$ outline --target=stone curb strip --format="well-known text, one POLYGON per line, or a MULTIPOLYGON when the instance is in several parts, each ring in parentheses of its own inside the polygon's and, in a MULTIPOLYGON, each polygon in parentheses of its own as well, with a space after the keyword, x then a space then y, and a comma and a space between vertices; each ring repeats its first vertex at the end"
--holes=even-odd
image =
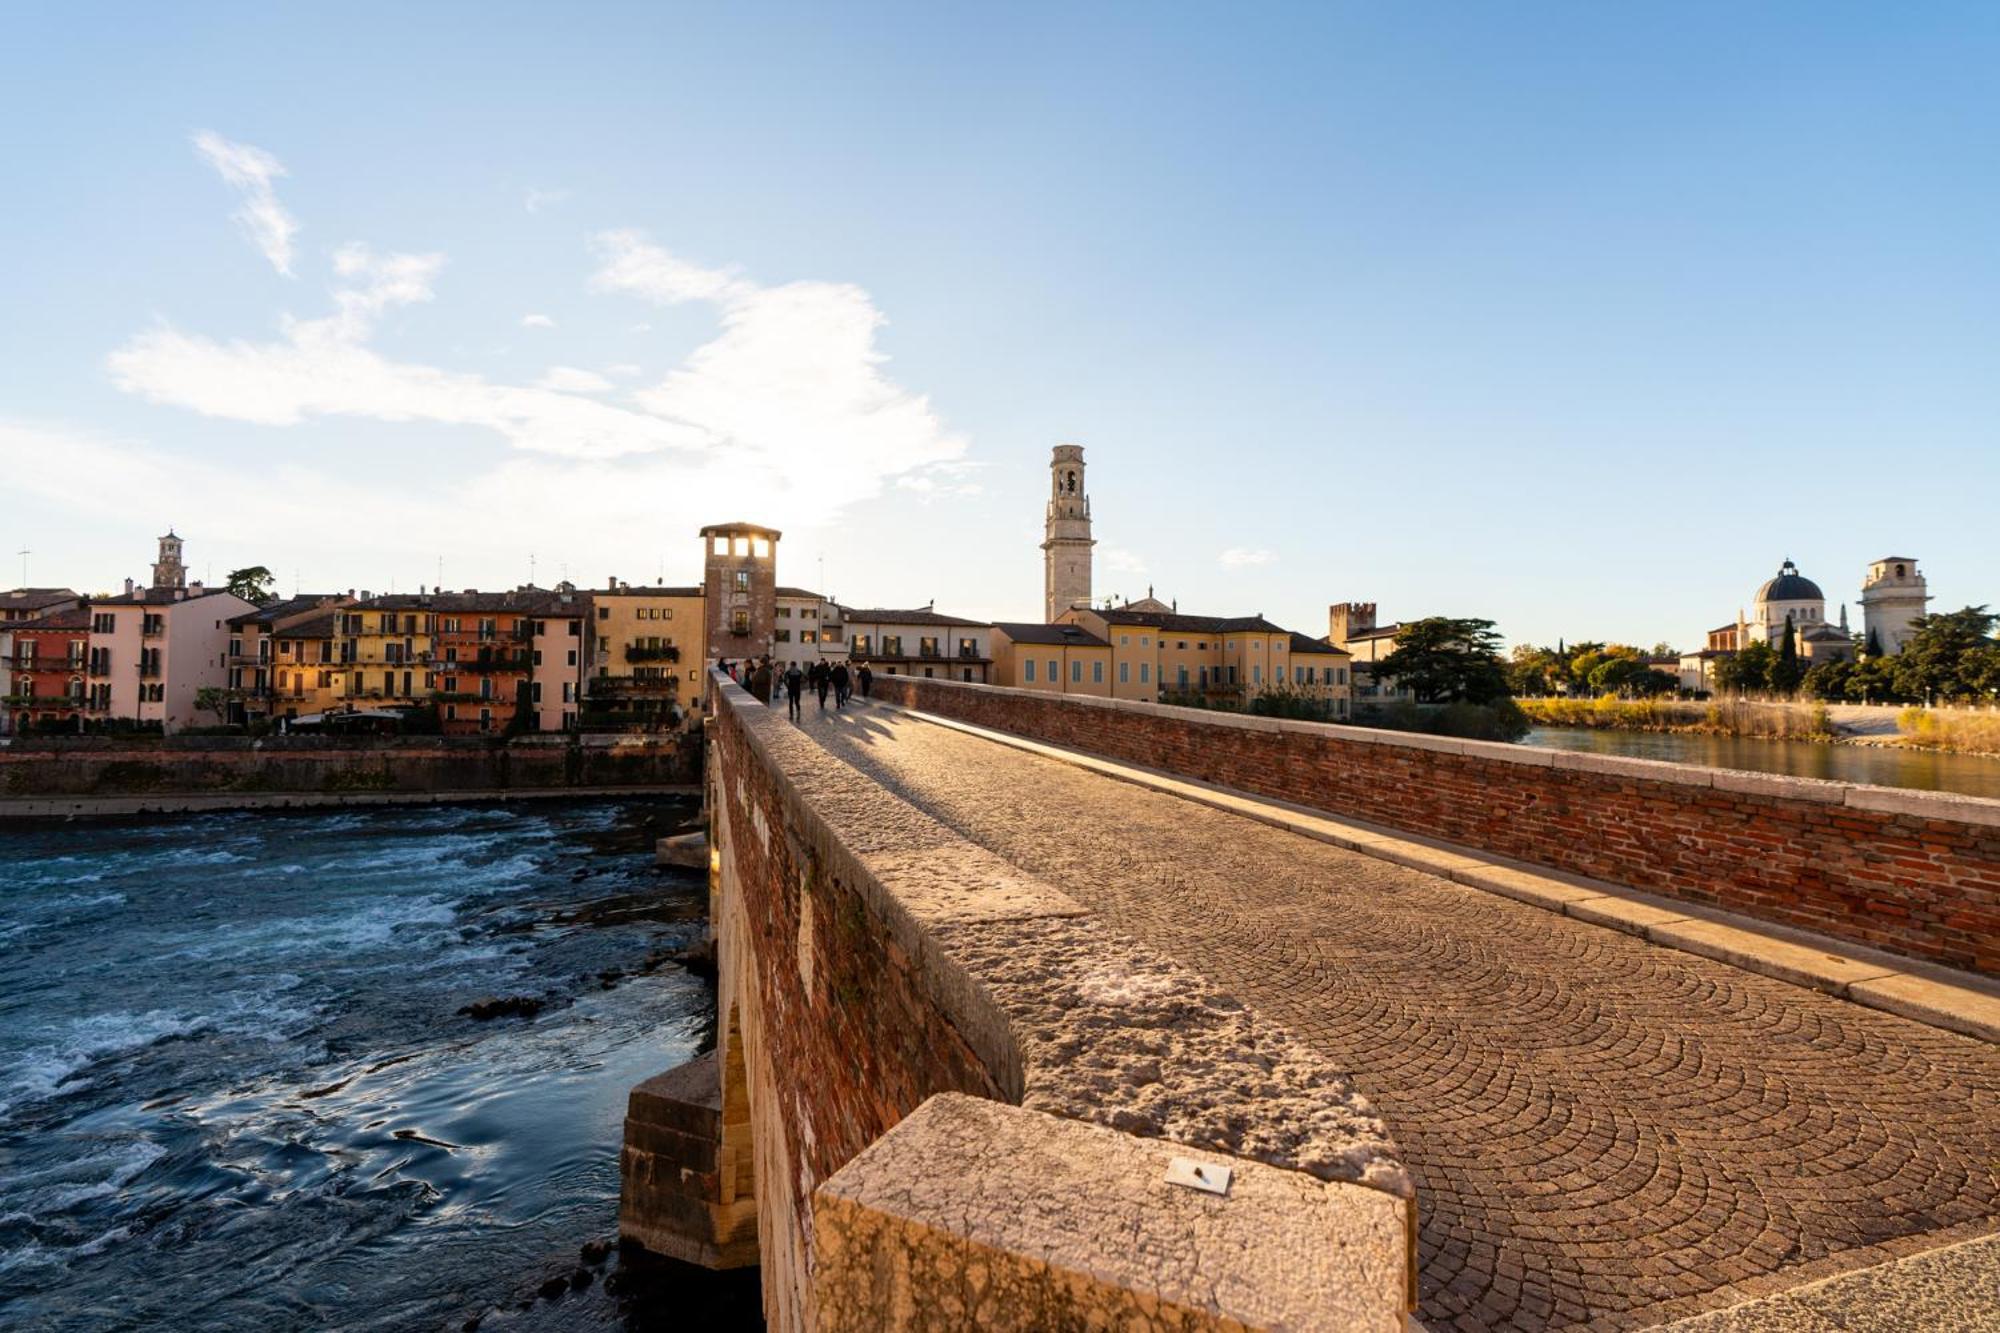
POLYGON ((1172 795, 1300 835, 1640 937, 1645 940, 1981 1040, 2000 1044, 2000 986, 1942 968, 1717 911, 1438 843, 1417 840, 1401 832, 984 728, 927 712, 878 702, 871 705, 1172 795))

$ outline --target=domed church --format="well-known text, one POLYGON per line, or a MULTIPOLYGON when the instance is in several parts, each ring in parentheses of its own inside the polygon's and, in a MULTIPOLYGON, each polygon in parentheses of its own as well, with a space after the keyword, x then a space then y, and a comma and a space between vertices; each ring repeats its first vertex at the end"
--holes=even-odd
POLYGON ((1820 586, 1800 573, 1795 563, 1787 557, 1774 577, 1763 583, 1756 592, 1749 618, 1739 621, 1738 647, 1761 641, 1775 648, 1782 646, 1788 624, 1794 628, 1799 655, 1817 663, 1853 656, 1853 642, 1847 623, 1845 603, 1841 607, 1838 627, 1826 621, 1825 598, 1820 586))

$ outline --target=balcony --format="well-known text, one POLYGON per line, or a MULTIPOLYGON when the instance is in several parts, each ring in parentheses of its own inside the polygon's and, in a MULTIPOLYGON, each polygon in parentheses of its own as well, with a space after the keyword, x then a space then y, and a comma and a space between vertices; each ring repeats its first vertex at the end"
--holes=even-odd
POLYGON ((658 695, 673 694, 679 691, 680 682, 676 679, 624 676, 597 676, 588 678, 587 684, 591 695, 658 695))
POLYGON ((629 662, 645 662, 662 661, 677 664, 680 660, 680 647, 670 645, 655 647, 628 644, 624 650, 625 660, 629 662))
POLYGON ((499 656, 483 656, 474 660, 446 661, 435 663, 436 671, 442 674, 508 672, 527 672, 530 668, 530 660, 524 655, 503 655, 499 656))

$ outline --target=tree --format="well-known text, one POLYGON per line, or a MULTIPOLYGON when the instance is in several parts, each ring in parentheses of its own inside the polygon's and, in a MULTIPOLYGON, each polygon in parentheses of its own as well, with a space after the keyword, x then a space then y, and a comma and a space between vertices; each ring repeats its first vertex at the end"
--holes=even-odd
POLYGON ((1713 672, 1718 690, 1740 694, 1771 689, 1771 673, 1777 662, 1777 653, 1766 643, 1752 643, 1731 656, 1717 659, 1713 672))
POLYGON ((211 713, 216 717, 218 725, 225 722, 230 692, 218 687, 206 686, 197 689, 194 700, 194 706, 197 710, 211 713))
POLYGON ((1769 670, 1767 676, 1768 689, 1776 693, 1789 695, 1799 688, 1807 669, 1799 654, 1796 627, 1788 614, 1784 634, 1775 664, 1769 670))
POLYGON ((2000 618, 1982 606, 1969 606, 1958 611, 1924 616, 1914 621, 1912 638, 1892 661, 1897 690, 1912 701, 1979 696, 1992 687, 1987 682, 1993 669, 1993 655, 2000 652, 1991 635, 2000 618))
POLYGON ((1507 670, 1509 688, 1515 696, 1544 696, 1566 692, 1570 681, 1563 654, 1558 650, 1522 644, 1513 649, 1507 670))
POLYGON ((1500 639, 1491 620, 1465 618, 1431 617, 1409 623, 1397 633, 1396 646, 1377 666, 1377 675, 1390 677, 1413 691, 1420 703, 1454 702, 1491 703, 1510 698, 1506 668, 1498 652, 1500 639))
POLYGON ((274 577, 268 567, 258 565, 232 571, 228 576, 225 591, 259 606, 266 605, 275 600, 274 577))

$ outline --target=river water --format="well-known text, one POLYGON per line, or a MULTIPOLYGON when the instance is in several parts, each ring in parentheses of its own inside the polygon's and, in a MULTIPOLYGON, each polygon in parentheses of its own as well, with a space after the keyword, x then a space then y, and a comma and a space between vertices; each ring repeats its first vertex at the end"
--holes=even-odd
POLYGON ((658 1303, 717 1327, 754 1326, 754 1287, 704 1288, 708 1276, 622 1261, 580 1262, 580 1244, 615 1237, 621 1119, 629 1086, 694 1054, 713 1022, 709 988, 668 957, 701 938, 706 901, 702 876, 655 869, 650 841, 695 814, 687 802, 656 800, 294 813, 257 812, 0 829, 0 1326, 45 1329, 417 1329, 674 1327, 658 1303), (484 996, 532 996, 546 1005, 538 1015, 477 1021, 458 1010, 484 996))
POLYGON ((1909 749, 1683 733, 1663 733, 1604 729, 1536 728, 1524 739, 1527 745, 1868 784, 1946 791, 2000 799, 2000 758, 1909 749))

